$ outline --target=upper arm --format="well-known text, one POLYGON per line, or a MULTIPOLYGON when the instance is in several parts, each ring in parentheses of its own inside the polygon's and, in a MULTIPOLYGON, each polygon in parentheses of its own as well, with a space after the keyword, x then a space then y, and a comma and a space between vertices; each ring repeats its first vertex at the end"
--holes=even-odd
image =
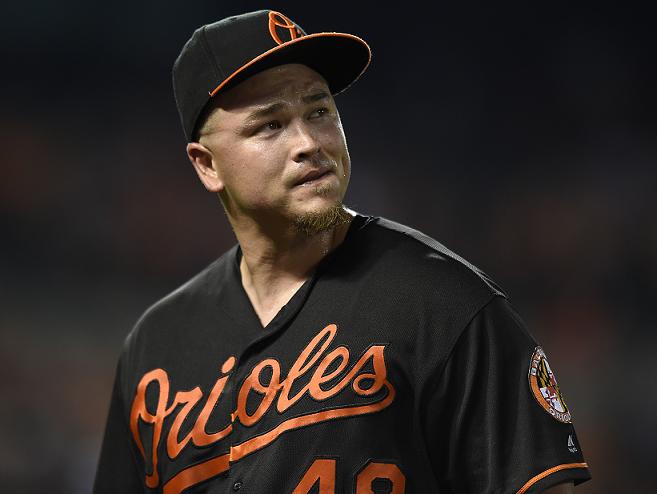
POLYGON ((591 478, 568 413, 556 414, 562 405, 567 410, 546 359, 537 349, 537 345, 505 298, 495 297, 473 319, 464 330, 445 367, 435 390, 429 393, 427 432, 429 454, 439 483, 449 489, 470 494, 479 493, 493 488, 520 494, 536 494, 563 482, 581 482, 591 478), (531 366, 544 361, 536 373, 541 375, 532 381, 531 366), (551 410, 550 403, 554 404, 555 410, 551 410))

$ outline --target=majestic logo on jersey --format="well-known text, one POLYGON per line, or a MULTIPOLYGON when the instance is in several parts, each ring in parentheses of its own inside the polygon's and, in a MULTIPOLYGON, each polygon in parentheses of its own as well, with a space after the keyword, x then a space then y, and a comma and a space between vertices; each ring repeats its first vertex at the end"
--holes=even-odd
POLYGON ((155 369, 145 374, 138 384, 130 415, 130 426, 134 440, 146 463, 146 485, 151 489, 160 485, 158 470, 158 447, 166 434, 166 455, 173 461, 190 443, 198 447, 208 446, 230 436, 238 422, 247 427, 255 426, 263 417, 278 417, 278 424, 265 432, 237 444, 226 445, 226 453, 200 462, 196 459, 192 465, 179 472, 163 485, 163 494, 175 494, 226 471, 230 464, 274 442, 285 432, 339 418, 355 417, 380 411, 389 406, 395 398, 395 389, 388 380, 383 345, 371 345, 348 370, 350 355, 348 347, 339 346, 329 351, 329 347, 337 333, 337 325, 331 324, 320 331, 303 350, 283 378, 281 366, 276 359, 268 358, 255 365, 238 389, 236 410, 226 419, 225 428, 208 434, 206 425, 220 398, 237 361, 231 356, 222 364, 220 376, 206 396, 198 386, 188 391, 176 391, 172 401, 168 373, 162 369, 155 369), (352 405, 341 403, 301 415, 293 406, 308 394, 315 403, 325 402, 348 387, 353 391, 352 405), (146 396, 148 387, 157 387, 155 407, 148 408, 146 396), (191 429, 188 415, 204 398, 205 402, 191 429), (170 416, 166 424, 171 424, 167 433, 164 429, 165 420, 170 416), (144 446, 143 437, 148 443, 150 455, 144 446), (189 432, 180 440, 181 429, 189 432), (253 399, 260 401, 253 411, 253 399), (292 408, 292 414, 283 414, 292 408))
POLYGON ((530 363, 530 368, 528 376, 529 380, 529 384, 534 396, 540 405, 552 416, 557 420, 564 423, 571 423, 571 415, 566 405, 554 375, 549 365, 545 354, 541 347, 536 347, 530 363))
POLYGON ((279 45, 297 38, 303 36, 303 34, 291 20, 282 14, 274 11, 270 11, 268 16, 269 20, 269 31, 272 37, 276 42, 279 45), (287 31, 289 38, 284 41, 280 38, 277 28, 281 28, 283 32, 287 31))

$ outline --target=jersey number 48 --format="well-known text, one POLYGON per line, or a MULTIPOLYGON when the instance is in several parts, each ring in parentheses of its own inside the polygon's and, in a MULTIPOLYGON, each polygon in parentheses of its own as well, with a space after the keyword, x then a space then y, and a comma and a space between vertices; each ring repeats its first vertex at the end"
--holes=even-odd
MULTIPOLYGON (((405 477, 397 465, 390 463, 377 462, 370 460, 357 474, 355 480, 356 494, 373 494, 375 481, 388 483, 387 489, 383 491, 392 494, 405 494, 405 477)), ((307 494, 319 482, 319 494, 335 494, 336 474, 336 466, 337 460, 333 459, 317 458, 305 473, 294 490, 291 494, 307 494)))

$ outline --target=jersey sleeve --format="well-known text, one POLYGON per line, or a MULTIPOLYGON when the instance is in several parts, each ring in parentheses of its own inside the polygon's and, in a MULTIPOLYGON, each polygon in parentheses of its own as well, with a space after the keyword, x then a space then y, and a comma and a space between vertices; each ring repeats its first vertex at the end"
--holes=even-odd
POLYGON ((121 362, 118 363, 104 435, 93 488, 93 494, 105 494, 116 493, 129 494, 144 493, 145 489, 138 472, 130 430, 128 426, 127 415, 121 388, 121 362))
POLYGON ((504 297, 496 296, 478 312, 460 336, 442 372, 437 376, 428 399, 426 426, 429 456, 439 485, 447 492, 467 494, 497 493, 524 494, 539 493, 552 486, 571 481, 577 484, 589 479, 590 475, 571 421, 571 416, 545 354, 528 332, 523 322, 504 297))

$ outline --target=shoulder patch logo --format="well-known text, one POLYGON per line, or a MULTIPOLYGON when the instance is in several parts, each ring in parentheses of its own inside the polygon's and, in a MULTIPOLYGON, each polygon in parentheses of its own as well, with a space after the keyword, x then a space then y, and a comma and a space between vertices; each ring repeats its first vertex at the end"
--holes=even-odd
POLYGON ((566 405, 554 375, 548 363, 545 353, 541 347, 536 347, 531 359, 529 372, 528 376, 530 388, 535 398, 545 411, 558 421, 564 423, 571 423, 571 415, 566 405))

